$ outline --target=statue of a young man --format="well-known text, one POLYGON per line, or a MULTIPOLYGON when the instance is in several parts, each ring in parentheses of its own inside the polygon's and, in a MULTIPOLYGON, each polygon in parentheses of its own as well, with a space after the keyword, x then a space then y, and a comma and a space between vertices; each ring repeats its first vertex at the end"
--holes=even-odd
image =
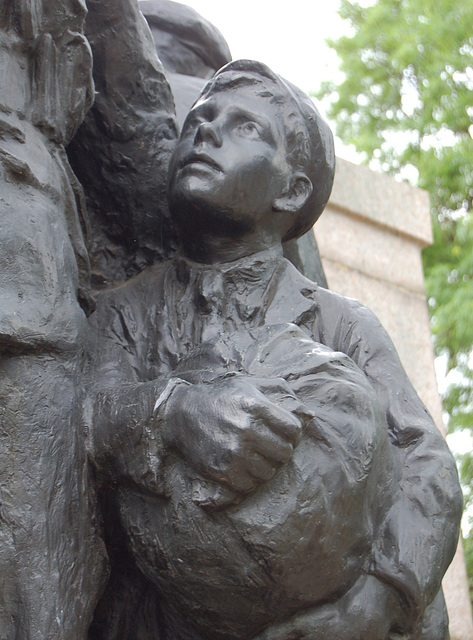
POLYGON ((115 501, 128 548, 142 574, 154 585, 162 607, 160 632, 165 638, 276 639, 293 637, 319 640, 421 638, 424 621, 435 619, 438 639, 447 637, 439 583, 455 549, 462 501, 454 463, 443 440, 406 377, 391 342, 373 315, 362 305, 321 288, 304 278, 281 256, 281 242, 304 233, 321 214, 331 191, 334 159, 331 134, 308 98, 258 62, 241 61, 227 65, 210 81, 186 121, 170 167, 169 203, 183 241, 181 255, 168 263, 151 267, 135 278, 101 295, 91 323, 96 342, 92 349, 97 398, 88 415, 95 445, 95 462, 115 501))

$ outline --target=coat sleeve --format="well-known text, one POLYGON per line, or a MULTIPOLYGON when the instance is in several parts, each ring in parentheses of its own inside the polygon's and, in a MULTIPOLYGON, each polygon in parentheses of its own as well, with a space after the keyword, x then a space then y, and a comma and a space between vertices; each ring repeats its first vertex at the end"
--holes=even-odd
POLYGON ((160 444, 155 431, 155 403, 166 388, 169 379, 163 375, 152 376, 146 365, 147 342, 142 339, 146 321, 142 306, 136 303, 136 290, 126 285, 99 296, 96 309, 89 320, 90 339, 88 368, 89 392, 85 413, 85 419, 89 432, 89 455, 103 483, 119 481, 132 482, 155 493, 161 491, 160 473, 161 469, 160 444))
POLYGON ((405 596, 406 603, 412 609, 410 618, 419 620, 439 589, 442 578, 456 550, 462 507, 462 497, 455 462, 443 438, 411 384, 402 366, 391 340, 373 313, 357 301, 320 289, 320 307, 314 328, 319 340, 333 349, 347 353, 365 374, 375 390, 386 413, 390 437, 400 467, 401 475, 397 498, 385 519, 374 547, 372 563, 370 572, 398 588, 405 596))

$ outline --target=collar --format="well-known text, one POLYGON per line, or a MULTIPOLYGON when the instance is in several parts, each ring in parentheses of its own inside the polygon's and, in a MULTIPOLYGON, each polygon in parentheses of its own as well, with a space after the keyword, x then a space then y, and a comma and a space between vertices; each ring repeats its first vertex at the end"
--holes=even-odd
POLYGON ((194 262, 182 256, 175 257, 176 278, 184 285, 188 285, 192 280, 206 280, 211 278, 222 279, 225 287, 229 286, 241 294, 268 284, 276 268, 281 262, 283 255, 282 246, 276 246, 255 253, 233 261, 208 265, 194 262))
POLYGON ((198 313, 218 315, 231 321, 242 321, 261 322, 264 315, 267 295, 274 273, 283 260, 282 247, 273 247, 230 262, 209 265, 197 263, 180 256, 174 259, 174 274, 176 285, 180 292, 178 296, 184 303, 193 304, 198 313))

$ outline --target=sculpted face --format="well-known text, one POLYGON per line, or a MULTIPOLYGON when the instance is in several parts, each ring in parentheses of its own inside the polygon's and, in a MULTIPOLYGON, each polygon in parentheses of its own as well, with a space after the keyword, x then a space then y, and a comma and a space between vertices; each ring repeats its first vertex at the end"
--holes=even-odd
POLYGON ((191 218, 198 226, 217 229, 224 226, 229 230, 250 231, 264 222, 269 223, 277 208, 275 204, 290 182, 292 172, 285 158, 285 138, 278 108, 266 97, 260 96, 252 86, 231 88, 203 96, 192 108, 184 124, 180 140, 171 161, 168 193, 172 212, 182 231, 191 218))

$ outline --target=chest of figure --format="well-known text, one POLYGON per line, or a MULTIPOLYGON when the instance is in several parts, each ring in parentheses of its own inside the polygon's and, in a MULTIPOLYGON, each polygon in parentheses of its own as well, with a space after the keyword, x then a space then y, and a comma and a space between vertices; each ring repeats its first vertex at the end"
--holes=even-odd
MULTIPOLYGON (((138 494, 127 488, 121 489, 119 498, 121 517, 134 556, 141 571, 159 587, 162 597, 185 615, 191 612, 192 625, 202 637, 211 639, 232 638, 240 640, 251 637, 261 628, 345 591, 359 576, 370 553, 376 518, 372 511, 373 484, 381 481, 379 470, 373 470, 372 481, 354 482, 360 471, 353 462, 347 474, 347 461, 342 461, 339 452, 306 434, 294 453, 292 460, 266 485, 237 505, 214 511, 199 507, 194 498, 203 492, 202 480, 179 458, 168 459, 166 471, 167 496, 157 498, 138 494)), ((363 464, 372 468, 373 458, 363 464)))
POLYGON ((141 571, 159 587, 163 598, 184 614, 191 612, 192 625, 202 637, 214 640, 251 638, 262 627, 345 591, 357 579, 370 553, 377 527, 384 515, 378 505, 387 510, 391 502, 391 463, 385 422, 374 395, 364 376, 347 357, 316 344, 294 325, 282 325, 235 333, 231 344, 226 341, 201 345, 183 360, 175 373, 189 380, 202 378, 202 370, 207 365, 210 378, 236 365, 247 374, 262 377, 285 377, 294 392, 314 414, 290 460, 273 478, 239 503, 213 510, 200 506, 206 483, 180 457, 173 455, 166 459, 164 471, 166 490, 163 496, 155 497, 123 487, 119 495, 121 518, 134 556, 141 571))

